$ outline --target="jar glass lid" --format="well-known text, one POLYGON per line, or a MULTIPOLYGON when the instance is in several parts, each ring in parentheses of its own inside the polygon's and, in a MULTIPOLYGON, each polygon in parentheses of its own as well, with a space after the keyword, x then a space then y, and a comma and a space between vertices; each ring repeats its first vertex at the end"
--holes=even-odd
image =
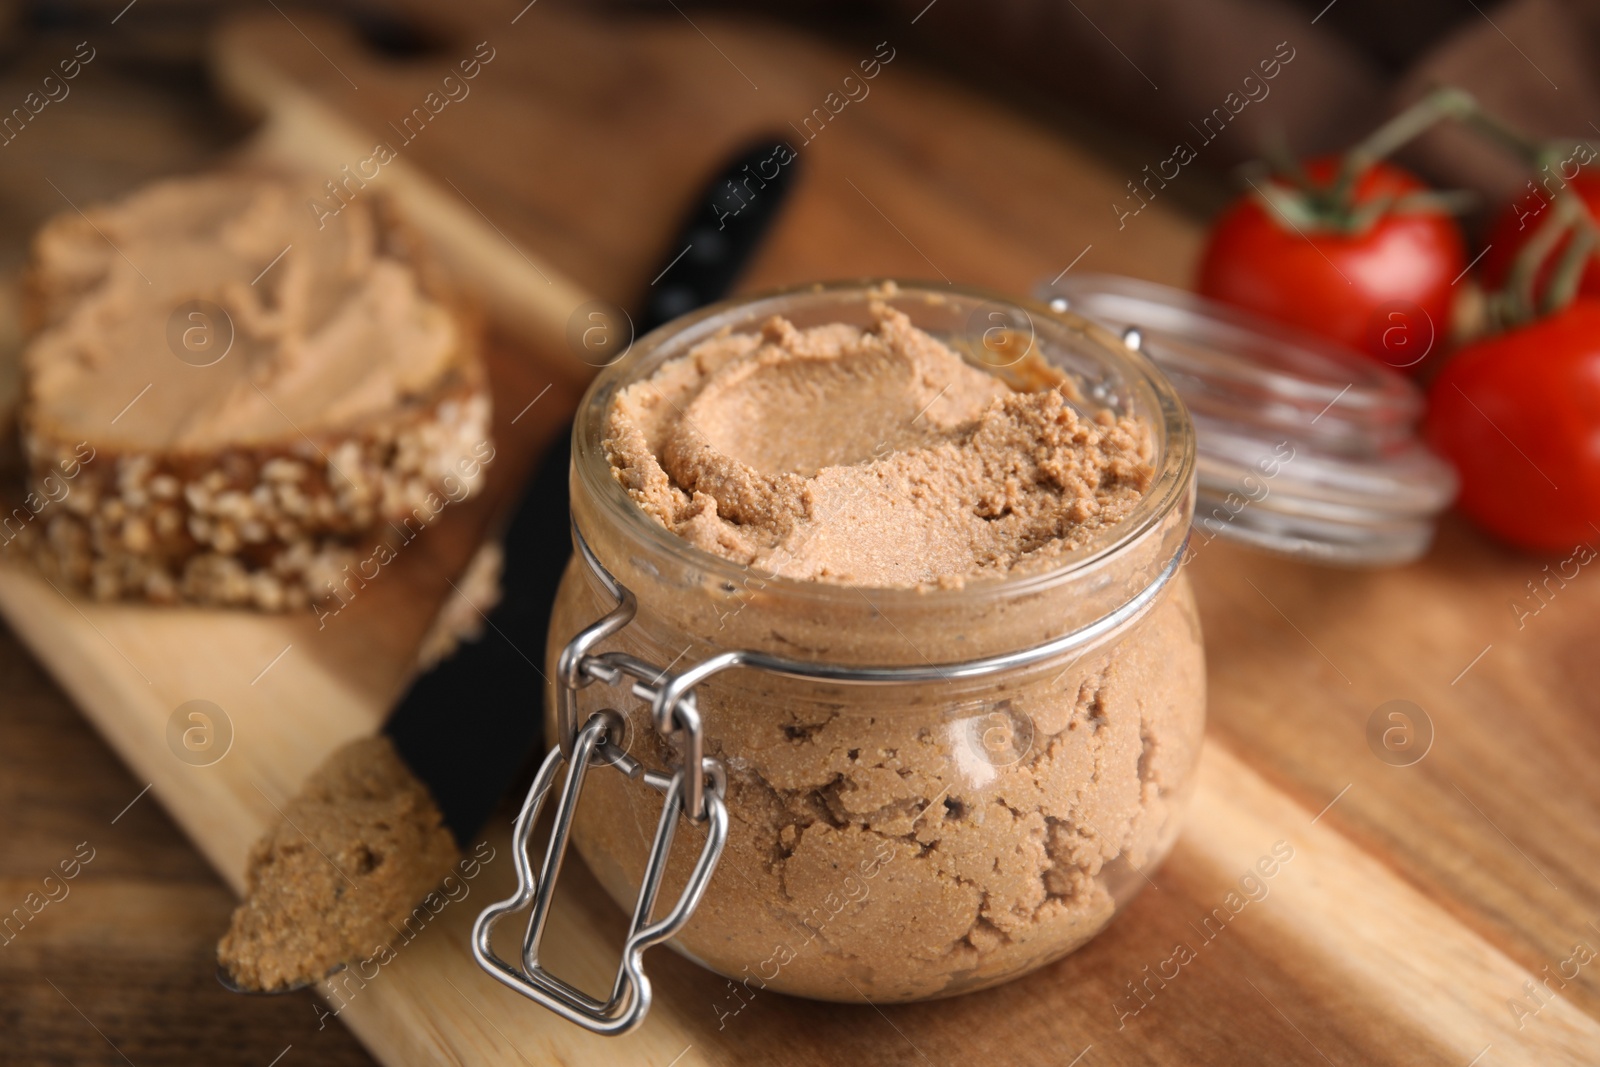
POLYGON ((1437 514, 1449 505, 1457 489, 1454 471, 1416 438, 1416 425, 1423 409, 1423 395, 1409 380, 1359 353, 1185 291, 1123 276, 1085 274, 1062 279, 1039 293, 1055 310, 1072 310, 1121 334, 1130 347, 1139 348, 1168 375, 1192 413, 1198 443, 1198 495, 1195 524, 1206 536, 1221 536, 1273 552, 1325 563, 1371 566, 1404 563, 1423 555, 1431 541, 1437 514))

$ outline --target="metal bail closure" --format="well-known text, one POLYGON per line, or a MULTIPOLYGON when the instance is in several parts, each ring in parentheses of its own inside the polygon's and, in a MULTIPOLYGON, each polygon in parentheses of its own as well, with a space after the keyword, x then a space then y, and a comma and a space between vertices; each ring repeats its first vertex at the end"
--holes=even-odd
MULTIPOLYGON (((647 774, 644 780, 665 792, 664 801, 610 998, 602 1002, 542 968, 538 954, 583 782, 609 739, 621 743, 621 717, 609 710, 593 714, 575 737, 569 758, 558 743, 543 762, 513 827, 512 857, 518 881, 515 895, 482 911, 473 928, 472 948, 479 965, 504 984, 572 1022, 603 1035, 620 1035, 637 1027, 649 1010, 653 990, 642 966, 643 951, 675 935, 693 914, 717 865, 726 840, 729 817, 723 799, 726 780, 712 760, 678 766, 670 776, 647 774), (665 872, 679 815, 689 818, 682 800, 688 777, 702 782, 710 774, 712 786, 704 791, 705 844, 681 894, 670 912, 654 923, 650 921, 665 872), (495 925, 504 916, 532 905, 524 938, 521 969, 501 959, 490 946, 495 925), (557 802, 554 822, 539 872, 533 874, 528 839, 563 763, 569 768, 557 802)), ((613 770, 600 754, 602 773, 613 770)))
POLYGON ((852 666, 801 661, 752 650, 725 650, 673 673, 620 651, 597 652, 595 647, 634 620, 636 597, 604 568, 574 525, 573 536, 578 555, 615 602, 605 615, 572 637, 559 657, 556 689, 556 742, 542 765, 514 825, 512 857, 519 883, 515 895, 482 911, 473 928, 472 945, 476 962, 500 982, 574 1023, 605 1036, 626 1033, 641 1022, 651 1006, 651 985, 641 966, 643 951, 681 931, 698 905, 720 859, 727 838, 726 772, 721 760, 704 756, 705 742, 695 688, 714 674, 737 667, 801 679, 865 685, 919 684, 989 676, 1049 661, 1107 640, 1149 609, 1182 564, 1183 544, 1141 591, 1094 621, 1032 648, 944 665, 852 666), (539 962, 539 948, 586 774, 596 770, 624 774, 664 793, 663 805, 611 996, 602 1002, 546 971, 539 962), (600 709, 578 728, 576 692, 595 682, 622 686, 649 706, 651 727, 675 750, 666 771, 648 770, 622 748, 624 720, 614 709, 600 709), (673 910, 656 922, 650 922, 680 817, 706 826, 706 841, 673 910), (491 947, 493 929, 502 916, 531 907, 519 969, 498 957, 491 947), (563 763, 567 767, 542 865, 535 876, 528 851, 530 834, 563 763))

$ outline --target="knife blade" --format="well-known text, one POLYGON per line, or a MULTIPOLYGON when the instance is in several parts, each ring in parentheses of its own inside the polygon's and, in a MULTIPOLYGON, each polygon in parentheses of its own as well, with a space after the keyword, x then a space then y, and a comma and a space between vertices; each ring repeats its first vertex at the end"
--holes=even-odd
MULTIPOLYGON (((465 849, 532 756, 541 755, 544 691, 543 659, 549 616, 558 582, 572 549, 567 508, 571 425, 548 451, 505 522, 499 601, 485 614, 482 635, 414 678, 383 728, 405 762, 429 788, 457 842, 465 849)), ((776 137, 754 140, 732 154, 690 203, 632 317, 633 336, 640 336, 671 319, 726 296, 777 217, 798 176, 798 155, 786 142, 776 137)))

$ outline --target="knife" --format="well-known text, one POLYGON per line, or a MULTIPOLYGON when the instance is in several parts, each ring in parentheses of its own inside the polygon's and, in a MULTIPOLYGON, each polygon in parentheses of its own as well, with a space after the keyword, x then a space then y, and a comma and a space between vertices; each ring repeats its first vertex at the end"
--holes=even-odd
MULTIPOLYGON (((572 549, 568 505, 571 425, 546 455, 504 525, 500 600, 486 615, 482 635, 414 679, 383 728, 404 761, 431 792, 458 844, 465 850, 531 757, 543 754, 544 653, 549 617, 558 582, 572 549)), ((763 137, 740 148, 699 192, 682 219, 632 318, 634 336, 641 336, 665 322, 726 295, 776 219, 798 176, 798 154, 783 139, 763 137)))

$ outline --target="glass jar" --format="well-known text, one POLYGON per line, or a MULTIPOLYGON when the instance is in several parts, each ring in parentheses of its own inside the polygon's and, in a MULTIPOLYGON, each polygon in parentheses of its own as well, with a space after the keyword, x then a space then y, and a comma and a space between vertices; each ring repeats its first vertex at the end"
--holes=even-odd
POLYGON ((659 895, 694 909, 670 944, 740 986, 728 1012, 762 989, 834 1001, 902 1001, 952 995, 1000 983, 1072 952, 1105 927, 1172 847, 1191 791, 1204 722, 1204 666, 1197 610, 1180 564, 1193 510, 1195 450, 1188 414, 1162 373, 1107 331, 1075 315, 962 289, 903 283, 887 289, 860 284, 816 286, 711 307, 653 332, 593 383, 577 416, 571 477, 572 516, 578 547, 555 600, 548 647, 549 737, 569 746, 585 723, 587 769, 581 797, 565 810, 573 842, 603 887, 628 910, 639 901, 666 804, 682 806, 679 847, 665 857, 659 895), (1042 572, 929 589, 851 587, 763 574, 694 547, 642 512, 613 475, 602 440, 605 415, 617 392, 723 330, 751 331, 776 314, 804 327, 836 322, 871 325, 870 301, 880 298, 975 364, 1012 379, 1024 373, 1023 343, 1077 384, 1076 408, 1143 417, 1153 438, 1153 481, 1130 515, 1042 572), (695 762, 668 707, 689 684, 705 769, 703 807, 677 769, 695 762), (632 600, 631 618, 593 630, 621 599, 632 600), (713 845, 721 846, 714 872, 695 882, 713 845))

